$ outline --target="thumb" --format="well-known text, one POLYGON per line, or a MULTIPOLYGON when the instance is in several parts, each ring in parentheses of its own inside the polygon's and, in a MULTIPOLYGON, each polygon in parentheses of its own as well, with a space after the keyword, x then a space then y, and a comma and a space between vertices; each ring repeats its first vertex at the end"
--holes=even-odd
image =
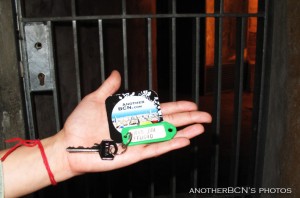
POLYGON ((113 94, 120 88, 121 82, 121 77, 119 72, 115 70, 110 74, 110 75, 102 84, 94 93, 99 100, 104 100, 109 96, 113 94))

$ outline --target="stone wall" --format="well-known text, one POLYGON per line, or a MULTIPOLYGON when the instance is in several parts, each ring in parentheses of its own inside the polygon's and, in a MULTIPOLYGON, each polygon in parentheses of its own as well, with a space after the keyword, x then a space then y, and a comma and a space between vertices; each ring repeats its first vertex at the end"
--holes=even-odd
POLYGON ((22 105, 20 77, 18 69, 18 60, 17 60, 14 26, 11 1, 9 0, 1 0, 0 3, 0 149, 5 148, 4 140, 14 137, 24 137, 24 121, 22 105))
MULTIPOLYGON (((292 188, 292 195, 287 195, 277 194, 277 197, 300 197, 300 192, 298 188, 300 185, 300 150, 299 152, 300 144, 299 138, 300 136, 300 86, 300 69, 299 65, 300 45, 300 18, 298 12, 300 8, 300 2, 296 0, 290 0, 284 1, 276 0, 271 3, 274 3, 274 10, 272 10, 272 16, 273 20, 271 22, 273 27, 272 40, 272 53, 270 65, 271 68, 268 112, 267 133, 264 157, 263 179, 262 183, 263 187, 292 188)), ((265 197, 274 197, 275 195, 270 194, 265 197)))

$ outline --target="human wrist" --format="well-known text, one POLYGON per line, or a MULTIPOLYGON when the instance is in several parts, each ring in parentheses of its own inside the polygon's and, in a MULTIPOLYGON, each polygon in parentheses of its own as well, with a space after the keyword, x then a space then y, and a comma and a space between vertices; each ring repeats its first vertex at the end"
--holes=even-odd
POLYGON ((55 135, 48 138, 42 140, 42 143, 45 149, 45 151, 49 164, 51 170, 53 174, 56 181, 56 182, 60 182, 68 179, 75 176, 76 174, 71 171, 68 160, 65 143, 64 142, 64 134, 63 129, 56 134, 55 135))

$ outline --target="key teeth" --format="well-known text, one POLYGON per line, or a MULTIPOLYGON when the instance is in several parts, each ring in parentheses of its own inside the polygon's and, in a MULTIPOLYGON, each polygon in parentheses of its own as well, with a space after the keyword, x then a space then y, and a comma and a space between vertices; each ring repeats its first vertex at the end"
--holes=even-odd
POLYGON ((66 148, 67 151, 72 152, 72 150, 74 150, 73 152, 77 152, 75 150, 78 149, 83 149, 81 150, 88 149, 86 150, 91 149, 97 149, 97 147, 88 147, 80 146, 76 147, 72 146, 70 146, 66 148))
POLYGON ((68 146, 70 147, 67 147, 67 149, 85 149, 87 147, 80 146, 76 147, 72 146, 68 146))

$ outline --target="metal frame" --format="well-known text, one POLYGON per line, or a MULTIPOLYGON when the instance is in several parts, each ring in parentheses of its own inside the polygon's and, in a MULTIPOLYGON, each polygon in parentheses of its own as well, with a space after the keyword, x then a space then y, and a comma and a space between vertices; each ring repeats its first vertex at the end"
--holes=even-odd
MULTIPOLYGON (((261 128, 262 114, 261 110, 264 99, 264 75, 266 71, 265 63, 267 26, 268 20, 268 0, 264 1, 259 1, 259 12, 254 14, 246 13, 224 13, 223 6, 225 0, 215 0, 215 13, 210 13, 178 14, 176 11, 176 0, 172 0, 171 8, 171 12, 167 14, 157 14, 135 15, 127 14, 126 7, 126 0, 122 0, 122 13, 118 15, 84 16, 76 16, 76 1, 72 0, 72 16, 62 17, 32 18, 24 18, 22 14, 22 6, 20 0, 15 0, 18 24, 18 28, 20 32, 22 40, 20 40, 21 52, 21 61, 24 66, 24 87, 28 129, 30 138, 36 138, 32 98, 32 93, 42 91, 51 91, 53 95, 56 119, 56 126, 58 131, 61 127, 58 101, 54 67, 52 37, 52 22, 72 22, 74 41, 74 47, 76 75, 77 97, 78 102, 82 99, 80 84, 80 78, 77 33, 77 21, 97 21, 99 33, 100 62, 101 72, 101 80, 104 81, 105 77, 105 64, 104 55, 105 51, 103 43, 103 28, 102 24, 104 20, 118 19, 122 21, 122 33, 123 49, 124 71, 123 76, 125 89, 129 89, 128 80, 127 34, 127 19, 145 19, 147 30, 147 40, 148 46, 147 50, 148 58, 148 82, 149 88, 152 88, 152 77, 153 73, 152 68, 152 28, 151 24, 154 19, 171 19, 170 27, 171 31, 170 38, 171 43, 170 68, 171 100, 175 101, 177 98, 177 80, 176 76, 177 72, 176 57, 176 20, 179 18, 190 18, 194 19, 194 28, 196 32, 200 32, 200 19, 213 16, 216 20, 215 37, 215 77, 216 81, 214 90, 215 95, 214 99, 213 130, 213 149, 214 155, 212 163, 211 187, 218 187, 219 169, 219 158, 220 120, 222 77, 222 29, 224 17, 232 17, 237 18, 237 58, 235 70, 236 74, 236 83, 234 105, 235 109, 234 135, 234 150, 232 154, 231 181, 231 186, 237 185, 241 128, 241 114, 242 102, 244 61, 243 54, 247 18, 252 17, 258 18, 259 23, 258 32, 259 36, 257 42, 258 46, 257 54, 256 67, 261 69, 256 71, 256 77, 254 106, 253 115, 254 152, 253 157, 254 166, 252 170, 254 174, 248 183, 254 185, 259 181, 257 170, 262 162, 258 159, 261 143, 259 138, 264 134, 261 128), (29 49, 31 44, 28 43, 28 36, 26 28, 33 24, 35 27, 40 25, 45 28, 48 36, 48 54, 51 58, 46 60, 45 66, 43 71, 38 71, 46 74, 47 86, 40 87, 34 84, 39 82, 32 76, 37 74, 32 70, 29 51, 40 52, 35 49, 29 49)), ((194 60, 194 91, 193 95, 195 103, 199 103, 199 99, 200 79, 199 75, 200 65, 200 35, 195 33, 194 60)), ((176 176, 174 173, 171 179, 171 197, 176 197, 176 176)), ((192 186, 197 187, 198 170, 195 166, 192 177, 192 186)), ((150 197, 154 197, 155 193, 154 184, 152 180, 150 187, 150 197)), ((194 150, 197 150, 197 145, 193 144, 194 150)))

